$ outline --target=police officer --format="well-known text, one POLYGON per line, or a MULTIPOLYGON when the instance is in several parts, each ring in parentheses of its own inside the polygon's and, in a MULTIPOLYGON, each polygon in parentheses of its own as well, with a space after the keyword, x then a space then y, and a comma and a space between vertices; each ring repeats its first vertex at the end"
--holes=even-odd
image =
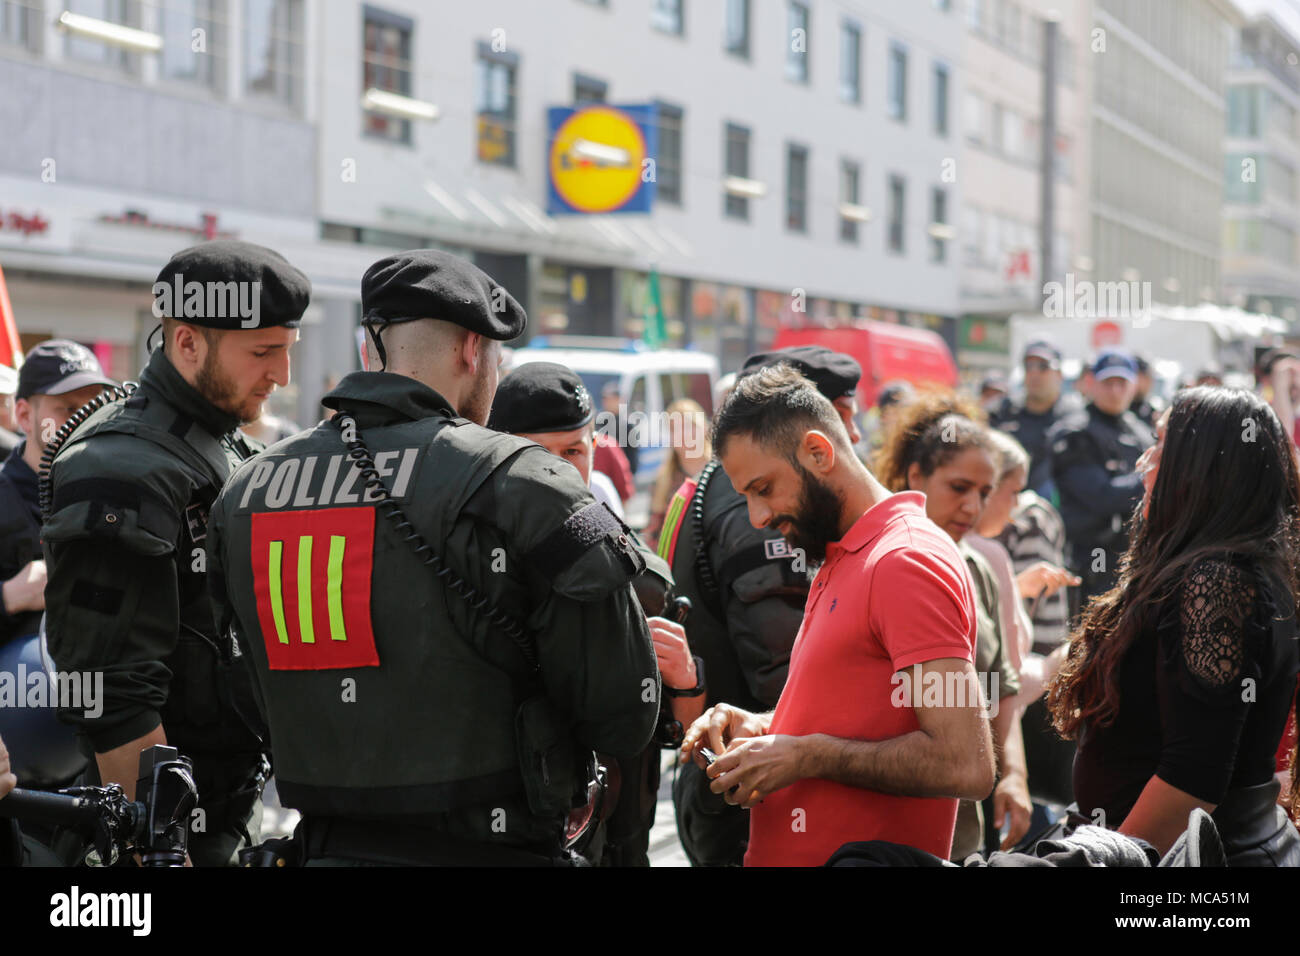
POLYGON ((1127 352, 1111 349, 1102 351, 1091 367, 1094 383, 1086 409, 1068 415, 1049 432, 1053 474, 1060 498, 1060 512, 1066 528, 1068 563, 1083 580, 1079 595, 1080 606, 1093 596, 1107 592, 1115 582, 1119 558, 1127 550, 1129 534, 1127 523, 1143 492, 1142 477, 1136 470, 1137 459, 1154 441, 1153 435, 1131 411, 1138 371, 1135 359, 1127 352))
POLYGON ((208 545, 221 627, 231 627, 255 668, 275 751, 277 788, 283 802, 304 815, 299 840, 309 865, 359 861, 422 865, 550 865, 561 861, 564 818, 587 797, 591 751, 631 756, 644 749, 655 727, 660 689, 653 646, 630 583, 646 566, 626 527, 592 498, 575 471, 535 443, 485 429, 497 385, 503 343, 524 332, 526 313, 505 290, 472 264, 440 251, 418 250, 383 259, 368 270, 361 286, 369 371, 349 374, 323 401, 337 417, 276 446, 235 473, 216 505, 208 545))
MULTIPOLYGON (((785 684, 791 650, 802 619, 810 581, 806 564, 774 528, 754 529, 749 520, 747 504, 715 459, 705 468, 694 488, 688 481, 669 508, 659 552, 670 561, 676 591, 694 604, 686 628, 693 652, 702 659, 707 677, 705 708, 723 701, 757 713, 773 710, 785 684)), ((741 865, 748 835, 748 815, 709 790, 707 776, 691 762, 680 769, 673 791, 679 835, 693 865, 741 865)), ((788 364, 811 380, 838 410, 853 444, 861 440, 854 418, 861 367, 849 356, 818 346, 804 346, 750 356, 738 377, 778 364, 788 364)))
MULTIPOLYGON (((637 534, 629 535, 641 552, 648 568, 633 582, 640 604, 647 615, 663 685, 664 700, 656 739, 634 758, 617 760, 614 767, 620 779, 617 803, 605 824, 600 847, 600 863, 606 866, 648 866, 649 835, 654 823, 660 777, 661 748, 680 745, 680 736, 672 733, 674 726, 685 729, 704 711, 703 666, 693 657, 682 625, 664 618, 673 581, 666 562, 648 548, 637 534)), ((578 374, 558 363, 531 362, 518 367, 503 380, 494 399, 489 427, 537 442, 553 454, 573 464, 582 480, 595 491, 593 467, 595 430, 593 401, 578 374)))
POLYGON ((0 604, 0 645, 13 638, 37 634, 44 605, 45 566, 40 541, 40 514, 37 473, 45 440, 63 426, 72 413, 97 396, 105 388, 117 384, 105 376, 95 354, 80 344, 66 340, 51 340, 35 346, 26 356, 17 380, 15 417, 26 438, 16 446, 0 468, 0 581, 4 581, 0 604))
POLYGON ((163 345, 153 351, 133 394, 96 410, 66 438, 56 435, 44 539, 47 567, 47 637, 58 670, 103 674, 103 705, 95 710, 61 707, 59 716, 81 729, 93 747, 99 780, 117 783, 133 796, 141 750, 156 744, 173 745, 192 760, 201 801, 191 823, 190 856, 196 865, 229 863, 241 842, 251 842, 259 827, 261 787, 266 775, 265 745, 253 702, 251 676, 228 636, 216 628, 207 589, 204 541, 209 509, 232 469, 256 450, 236 431, 241 423, 256 420, 269 393, 289 382, 289 352, 311 292, 307 278, 272 250, 242 242, 217 240, 179 252, 162 270, 154 287, 154 311, 162 323, 163 345))
POLYGON ((1007 397, 990 412, 990 424, 1014 437, 1029 453, 1031 462, 1026 487, 1048 500, 1054 500, 1054 488, 1052 480, 1051 447, 1046 434, 1065 416, 1083 409, 1078 396, 1064 393, 1061 367, 1062 355, 1056 344, 1049 339, 1038 339, 1028 343, 1023 354, 1024 394, 1017 398, 1007 397))

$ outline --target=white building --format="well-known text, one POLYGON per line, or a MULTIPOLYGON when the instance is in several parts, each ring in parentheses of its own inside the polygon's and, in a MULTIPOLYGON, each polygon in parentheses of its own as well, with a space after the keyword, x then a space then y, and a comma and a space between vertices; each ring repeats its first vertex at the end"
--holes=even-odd
POLYGON ((145 340, 155 326, 150 289, 161 267, 174 252, 212 236, 244 239, 274 247, 313 279, 315 295, 295 358, 293 386, 276 396, 276 410, 313 422, 327 375, 355 360, 350 335, 326 337, 320 322, 338 298, 349 311, 368 258, 350 245, 321 243, 317 215, 316 53, 307 39, 315 33, 319 4, 311 0, 157 0, 3 0, 0 4, 0 243, 0 257, 25 348, 50 335, 76 338, 94 346, 112 377, 133 379, 143 365, 145 340))
POLYGON ((320 10, 320 89, 319 212, 325 237, 380 246, 437 245, 472 255, 527 304, 535 330, 637 335, 645 305, 645 275, 657 266, 673 339, 718 352, 733 368, 748 348, 768 342, 779 322, 871 314, 950 330, 959 305, 954 228, 962 184, 953 169, 960 141, 962 23, 956 4, 943 0, 888 5, 836 0, 546 0, 498 0, 432 5, 420 0, 332 0, 320 10), (657 199, 650 215, 547 216, 547 108, 602 100, 615 105, 660 103, 657 199), (371 88, 406 98, 367 110, 362 97, 371 88))

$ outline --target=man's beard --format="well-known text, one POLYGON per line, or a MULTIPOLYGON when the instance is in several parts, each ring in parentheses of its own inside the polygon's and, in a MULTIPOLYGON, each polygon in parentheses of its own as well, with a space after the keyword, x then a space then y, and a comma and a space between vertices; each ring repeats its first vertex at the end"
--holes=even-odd
POLYGON ((213 406, 239 419, 240 424, 248 424, 258 419, 262 412, 261 403, 251 399, 242 405, 237 404, 238 388, 234 382, 223 374, 216 360, 216 349, 210 348, 205 356, 204 363, 197 372, 195 386, 197 391, 213 406))
POLYGON ((837 491, 823 482, 796 462, 795 467, 802 479, 797 515, 777 515, 770 523, 773 527, 785 523, 790 529, 783 534, 792 548, 801 549, 812 564, 819 564, 824 561, 828 544, 841 538, 840 525, 844 501, 837 491))

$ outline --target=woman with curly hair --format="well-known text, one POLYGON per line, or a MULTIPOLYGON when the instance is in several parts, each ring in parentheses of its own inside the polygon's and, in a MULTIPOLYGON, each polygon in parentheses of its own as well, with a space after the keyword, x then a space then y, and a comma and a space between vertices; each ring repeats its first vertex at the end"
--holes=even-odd
MULTIPOLYGON (((993 794, 993 825, 1000 828, 1005 818, 1008 832, 1000 848, 1009 850, 1027 832, 1032 811, 1018 713, 1012 699, 1019 691, 1018 655, 1011 646, 1014 636, 1003 631, 1000 589, 995 572, 984 558, 962 540, 976 527, 1000 474, 1002 455, 984 424, 979 406, 950 392, 924 393, 903 410, 876 457, 874 470, 879 480, 891 491, 921 491, 926 495, 926 514, 956 542, 975 584, 977 611, 976 670, 985 683, 991 714, 991 727, 997 753, 999 780, 993 794)), ((959 861, 980 850, 985 841, 983 819, 978 802, 961 801, 951 859, 959 861)))
POLYGON ((1145 496, 1135 513, 1131 544, 1120 564, 1118 585, 1089 603, 1072 637, 1069 657, 1050 690, 1049 704, 1058 731, 1079 741, 1073 783, 1081 814, 1167 851, 1186 827, 1193 807, 1212 813, 1232 866, 1300 865, 1300 837, 1276 802, 1275 755, 1296 691, 1300 660, 1297 649, 1296 599, 1300 589, 1300 480, 1292 446, 1274 411, 1257 395, 1241 389, 1198 387, 1180 392, 1158 423, 1157 444, 1142 456, 1145 496))

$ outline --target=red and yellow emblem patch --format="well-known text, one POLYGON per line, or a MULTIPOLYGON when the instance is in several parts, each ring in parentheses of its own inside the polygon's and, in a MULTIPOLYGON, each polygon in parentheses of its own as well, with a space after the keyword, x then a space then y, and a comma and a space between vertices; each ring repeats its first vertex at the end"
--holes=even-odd
POLYGON ((315 670, 378 666, 379 662, 370 616, 371 577, 373 568, 375 511, 370 508, 337 508, 251 515, 251 558, 258 615, 271 670, 315 670))

